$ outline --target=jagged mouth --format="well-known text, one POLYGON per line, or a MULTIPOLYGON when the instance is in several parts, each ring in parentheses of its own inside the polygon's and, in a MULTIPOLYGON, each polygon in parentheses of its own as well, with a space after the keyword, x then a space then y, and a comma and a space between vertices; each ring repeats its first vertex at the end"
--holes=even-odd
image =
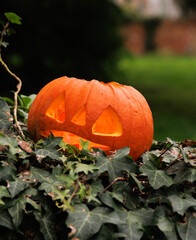
POLYGON ((41 136, 46 137, 50 135, 51 133, 56 137, 62 137, 64 142, 70 144, 70 145, 74 145, 80 149, 81 151, 82 149, 82 145, 80 139, 83 141, 88 141, 89 143, 89 149, 93 147, 95 148, 99 148, 103 150, 104 151, 110 151, 111 149, 111 147, 97 143, 93 142, 79 136, 69 132, 63 131, 53 130, 49 130, 51 131, 42 131, 40 132, 41 136))

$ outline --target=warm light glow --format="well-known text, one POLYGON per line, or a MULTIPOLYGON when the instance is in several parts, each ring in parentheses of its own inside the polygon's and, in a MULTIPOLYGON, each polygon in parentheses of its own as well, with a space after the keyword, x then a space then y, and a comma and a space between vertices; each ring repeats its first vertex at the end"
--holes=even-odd
POLYGON ((108 106, 96 121, 93 126, 92 129, 93 134, 103 136, 121 136, 122 134, 122 124, 120 119, 115 110, 110 106, 108 106))
POLYGON ((65 131, 51 130, 49 131, 42 131, 40 132, 43 137, 46 137, 52 133, 55 137, 63 137, 63 141, 66 143, 77 146, 80 150, 82 149, 81 142, 80 144, 80 139, 82 139, 84 141, 89 141, 89 148, 93 148, 92 147, 96 148, 100 148, 105 151, 107 151, 111 150, 111 147, 104 145, 93 142, 90 141, 86 139, 71 133, 65 131))
POLYGON ((51 103, 46 112, 46 116, 47 116, 54 119, 59 122, 62 123, 65 121, 65 96, 64 92, 62 93, 58 96, 57 96, 55 100, 51 103))
POLYGON ((76 124, 82 126, 84 126, 86 123, 86 113, 84 105, 76 114, 72 119, 71 121, 76 124))

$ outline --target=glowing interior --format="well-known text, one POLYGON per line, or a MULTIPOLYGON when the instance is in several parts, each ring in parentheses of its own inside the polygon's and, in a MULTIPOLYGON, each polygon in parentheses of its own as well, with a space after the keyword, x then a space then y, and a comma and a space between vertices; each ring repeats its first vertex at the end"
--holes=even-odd
POLYGON ((62 123, 65 121, 65 96, 64 92, 62 93, 58 96, 57 97, 50 105, 47 110, 45 114, 49 117, 54 119, 59 122, 62 123))
POLYGON ((84 106, 76 113, 76 114, 72 119, 71 121, 76 124, 82 126, 84 126, 86 123, 86 112, 84 106))
POLYGON ((71 133, 63 131, 51 130, 49 131, 41 131, 41 135, 44 137, 46 137, 52 133, 55 137, 63 137, 63 141, 66 143, 73 145, 74 145, 80 149, 81 151, 82 147, 80 141, 81 138, 84 141, 89 141, 89 148, 93 148, 92 147, 96 148, 100 148, 105 151, 107 151, 111 150, 111 147, 104 145, 92 142, 86 139, 71 133))
MULTIPOLYGON (((101 136, 114 136, 114 137, 123 135, 122 134, 122 125, 121 120, 115 110, 110 106, 108 106, 101 114, 99 117, 95 122, 92 127, 92 132, 94 135, 101 136)), ((65 96, 64 92, 63 92, 51 103, 46 112, 46 116, 50 117, 51 118, 60 123, 64 123, 66 118, 65 107, 65 96)), ((59 137, 63 137, 63 141, 72 145, 76 145, 80 150, 82 147, 80 141, 81 138, 83 141, 87 141, 87 139, 85 139, 66 131, 50 130, 46 130, 48 131, 43 131, 42 130, 41 135, 45 137, 51 134, 49 133, 52 132, 54 136, 59 137)), ((71 122, 76 124, 80 126, 85 126, 86 124, 86 113, 85 104, 73 117, 71 121, 71 122)), ((112 149, 108 146, 107 146, 93 142, 88 141, 90 142, 89 147, 93 147, 100 148, 104 150, 108 150, 112 149)))
POLYGON ((92 128, 92 130, 93 134, 103 136, 121 136, 122 134, 122 125, 121 121, 119 117, 115 111, 111 106, 108 106, 102 113, 98 119, 97 119, 92 128))

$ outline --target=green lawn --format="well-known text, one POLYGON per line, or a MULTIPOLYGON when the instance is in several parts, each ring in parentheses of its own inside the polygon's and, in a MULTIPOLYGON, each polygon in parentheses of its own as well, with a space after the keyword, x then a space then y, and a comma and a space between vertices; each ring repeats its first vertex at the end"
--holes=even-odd
POLYGON ((168 137, 178 140, 191 139, 196 140, 196 58, 185 56, 162 56, 154 55, 139 57, 132 57, 127 55, 122 57, 118 63, 118 67, 121 73, 122 74, 113 76, 113 79, 118 82, 132 86, 139 90, 146 98, 151 108, 154 118, 155 132, 154 139, 158 140, 162 140, 168 137))

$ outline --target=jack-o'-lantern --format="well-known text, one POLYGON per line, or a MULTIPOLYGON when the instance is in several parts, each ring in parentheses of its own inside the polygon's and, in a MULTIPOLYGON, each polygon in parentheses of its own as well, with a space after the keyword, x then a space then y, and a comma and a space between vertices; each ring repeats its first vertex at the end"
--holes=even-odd
POLYGON ((105 83, 94 80, 89 81, 65 77, 61 77, 50 82, 39 92, 32 105, 29 113, 27 126, 30 133, 35 140, 48 136, 51 132, 55 136, 62 137, 66 143, 77 145, 81 148, 80 139, 89 141, 89 147, 100 148, 107 152, 112 150, 116 150, 126 146, 130 147, 130 155, 136 160, 145 150, 149 150, 153 139, 153 123, 152 114, 148 104, 144 97, 137 90, 130 86, 122 85, 115 82, 105 83))

